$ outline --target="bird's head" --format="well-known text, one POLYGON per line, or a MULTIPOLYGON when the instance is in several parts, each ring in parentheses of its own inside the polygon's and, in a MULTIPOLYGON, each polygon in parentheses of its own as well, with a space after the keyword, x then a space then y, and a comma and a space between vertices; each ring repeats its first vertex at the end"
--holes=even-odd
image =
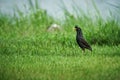
POLYGON ((75 29, 77 33, 77 35, 81 36, 82 38, 83 36, 81 28, 76 25, 75 24, 75 29))
POLYGON ((77 31, 81 31, 81 29, 82 28, 78 27, 78 25, 75 25, 75 30, 77 31))

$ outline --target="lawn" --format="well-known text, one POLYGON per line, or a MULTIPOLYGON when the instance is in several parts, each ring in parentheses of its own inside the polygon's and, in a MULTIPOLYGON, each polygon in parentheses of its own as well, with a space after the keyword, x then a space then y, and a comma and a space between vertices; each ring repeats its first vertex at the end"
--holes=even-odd
MULTIPOLYGON (((52 43, 47 42, 42 45, 39 40, 40 39, 33 40, 27 39, 29 40, 19 40, 13 41, 15 40, 10 41, 10 39, 7 41, 8 40, 1 42, 2 47, 1 45, 0 64, 0 79, 3 80, 119 80, 120 78, 119 73, 120 75, 120 45, 116 46, 106 46, 92 45, 93 51, 94 52, 91 52, 87 50, 86 51, 85 53, 79 48, 77 44, 74 45, 74 46, 58 44, 54 43, 50 42, 52 43)), ((74 44, 74 42, 70 44, 74 44)))

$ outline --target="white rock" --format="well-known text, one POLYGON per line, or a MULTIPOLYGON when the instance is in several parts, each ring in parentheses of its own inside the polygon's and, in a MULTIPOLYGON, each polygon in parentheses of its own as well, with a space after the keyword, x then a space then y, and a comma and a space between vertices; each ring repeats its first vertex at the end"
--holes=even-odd
POLYGON ((46 30, 50 32, 56 31, 60 31, 61 30, 61 26, 57 24, 53 24, 46 30))

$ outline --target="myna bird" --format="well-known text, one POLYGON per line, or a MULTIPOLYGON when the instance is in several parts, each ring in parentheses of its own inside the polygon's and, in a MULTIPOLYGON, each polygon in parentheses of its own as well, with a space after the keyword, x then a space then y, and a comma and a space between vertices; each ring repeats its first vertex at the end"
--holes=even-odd
POLYGON ((76 38, 76 40, 80 48, 84 51, 85 51, 85 48, 91 51, 92 51, 92 48, 91 47, 84 38, 82 32, 81 28, 76 25, 75 24, 75 29, 77 33, 76 38))

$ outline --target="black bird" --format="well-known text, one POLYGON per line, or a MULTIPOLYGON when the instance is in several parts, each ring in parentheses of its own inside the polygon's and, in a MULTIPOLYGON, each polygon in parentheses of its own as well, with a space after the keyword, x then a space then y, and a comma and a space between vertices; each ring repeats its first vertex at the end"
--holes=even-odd
POLYGON ((81 28, 76 25, 75 24, 75 29, 77 33, 76 38, 77 44, 78 42, 79 47, 81 47, 84 52, 85 50, 85 48, 90 50, 91 52, 92 50, 92 48, 91 47, 84 38, 82 32, 81 28))

